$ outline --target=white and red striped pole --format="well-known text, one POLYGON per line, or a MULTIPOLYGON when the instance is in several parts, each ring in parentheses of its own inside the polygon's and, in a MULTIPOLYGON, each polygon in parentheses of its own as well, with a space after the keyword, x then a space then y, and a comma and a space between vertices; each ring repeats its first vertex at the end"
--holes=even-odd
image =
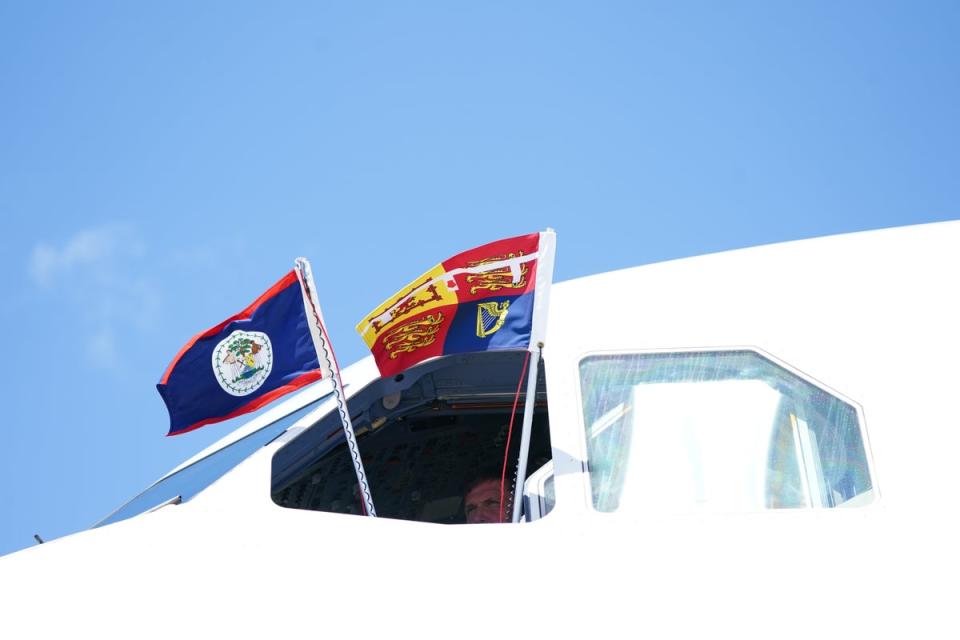
POLYGON ((369 485, 360 455, 359 449, 347 406, 339 367, 323 321, 309 262, 304 258, 296 258, 295 267, 301 286, 306 306, 313 312, 308 314, 308 320, 312 320, 310 328, 323 376, 332 379, 335 399, 360 490, 365 514, 372 517, 377 517, 369 485))

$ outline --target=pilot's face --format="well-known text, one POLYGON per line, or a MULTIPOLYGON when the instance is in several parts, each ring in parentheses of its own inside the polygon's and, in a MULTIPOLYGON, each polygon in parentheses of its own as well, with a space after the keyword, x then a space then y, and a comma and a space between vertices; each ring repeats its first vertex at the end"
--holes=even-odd
POLYGON ((500 482, 495 480, 490 480, 481 483, 468 492, 465 498, 465 508, 466 520, 467 524, 488 523, 497 523, 501 521, 500 514, 500 482))

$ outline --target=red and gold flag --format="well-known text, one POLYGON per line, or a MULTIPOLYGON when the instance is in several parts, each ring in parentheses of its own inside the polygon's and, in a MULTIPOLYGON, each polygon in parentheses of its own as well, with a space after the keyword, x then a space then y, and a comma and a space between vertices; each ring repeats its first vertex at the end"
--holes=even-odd
POLYGON ((377 307, 358 324, 357 329, 375 357, 381 376, 393 375, 431 357, 455 353, 501 349, 527 349, 535 332, 535 295, 545 297, 552 271, 553 232, 548 231, 499 240, 461 253, 435 266, 377 307), (540 272, 548 254, 546 273, 540 272))

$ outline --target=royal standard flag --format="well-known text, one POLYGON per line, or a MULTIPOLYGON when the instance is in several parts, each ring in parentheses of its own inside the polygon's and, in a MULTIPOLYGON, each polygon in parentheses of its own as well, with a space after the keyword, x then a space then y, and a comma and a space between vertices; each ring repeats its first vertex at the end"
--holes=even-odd
POLYGON ((465 352, 505 349, 526 349, 542 337, 546 297, 552 275, 553 231, 499 240, 461 253, 435 266, 375 309, 358 324, 357 329, 374 356, 382 376, 394 375, 430 357, 465 352))
POLYGON ((244 310, 213 327, 194 336, 181 350, 169 365, 157 388, 168 409, 170 417, 169 435, 181 434, 208 424, 226 420, 259 409, 274 400, 329 375, 329 368, 321 366, 315 342, 318 338, 319 307, 311 302, 295 271, 290 271, 244 310))

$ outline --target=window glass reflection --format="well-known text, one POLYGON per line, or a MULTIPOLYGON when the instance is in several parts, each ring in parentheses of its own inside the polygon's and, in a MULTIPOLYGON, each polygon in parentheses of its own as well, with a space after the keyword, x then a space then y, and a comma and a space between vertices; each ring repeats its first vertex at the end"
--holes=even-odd
POLYGON ((581 361, 580 372, 593 504, 599 511, 614 511, 623 500, 654 507, 732 511, 778 508, 855 506, 872 500, 872 489, 863 437, 855 408, 751 350, 662 354, 632 354, 592 356, 581 361))
POLYGON ((95 524, 94 528, 129 518, 159 506, 179 496, 181 502, 186 502, 199 493, 251 455, 258 449, 267 444, 295 423, 299 418, 315 408, 331 394, 323 397, 219 450, 159 481, 99 522, 95 524))

